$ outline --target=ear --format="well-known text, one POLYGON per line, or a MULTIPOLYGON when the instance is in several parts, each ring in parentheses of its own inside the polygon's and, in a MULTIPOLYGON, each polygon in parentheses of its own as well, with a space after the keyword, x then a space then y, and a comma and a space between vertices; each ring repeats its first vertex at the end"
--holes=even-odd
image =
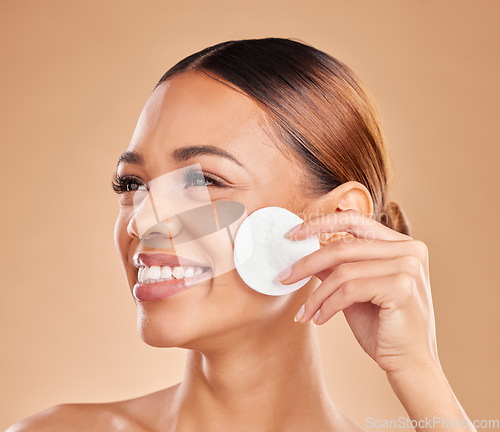
POLYGON ((349 181, 342 184, 326 195, 333 195, 329 198, 334 202, 338 198, 337 210, 344 211, 349 209, 353 209, 370 218, 372 217, 374 208, 372 197, 366 186, 356 181, 349 181))
MULTIPOLYGON (((308 211, 308 218, 334 212, 345 211, 349 209, 353 209, 370 218, 372 217, 374 208, 373 201, 370 193, 364 185, 356 181, 349 181, 340 185, 326 194, 315 200, 310 203, 308 211)), ((334 239, 352 235, 347 233, 320 233, 318 237, 322 246, 326 245, 334 239)))

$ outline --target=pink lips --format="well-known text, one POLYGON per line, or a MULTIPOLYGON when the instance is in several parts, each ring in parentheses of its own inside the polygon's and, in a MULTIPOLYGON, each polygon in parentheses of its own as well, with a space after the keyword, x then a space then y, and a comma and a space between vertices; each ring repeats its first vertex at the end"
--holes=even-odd
POLYGON ((187 278, 175 279, 175 278, 161 282, 149 283, 143 283, 137 282, 133 288, 133 294, 136 300, 142 302, 160 300, 167 298, 190 287, 200 282, 212 278, 212 269, 204 263, 166 253, 151 253, 139 252, 134 255, 133 261, 136 268, 146 265, 149 266, 190 266, 203 268, 203 273, 199 275, 187 278))

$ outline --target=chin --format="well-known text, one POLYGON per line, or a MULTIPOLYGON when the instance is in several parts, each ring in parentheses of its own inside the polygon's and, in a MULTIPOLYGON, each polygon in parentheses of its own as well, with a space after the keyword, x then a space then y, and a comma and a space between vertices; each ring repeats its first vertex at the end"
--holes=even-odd
POLYGON ((136 302, 138 331, 142 340, 148 345, 156 347, 176 347, 197 350, 203 352, 225 347, 230 340, 234 342, 256 332, 284 313, 288 303, 293 299, 289 296, 266 296, 251 289, 242 282, 238 281, 234 270, 207 281, 205 287, 192 287, 184 292, 175 295, 164 300, 149 302, 136 302))
POLYGON ((227 301, 228 294, 226 284, 220 284, 223 277, 219 276, 203 282, 184 291, 162 300, 142 302, 136 301, 137 317, 137 327, 140 337, 146 344, 156 347, 175 347, 195 349, 198 344, 209 339, 215 334, 223 333, 229 323, 224 319, 225 314, 220 312, 230 307, 227 301))
POLYGON ((176 319, 176 317, 168 316, 164 313, 155 313, 151 311, 150 304, 146 313, 140 304, 138 306, 137 328, 139 335, 144 342, 150 346, 167 348, 170 347, 187 347, 194 340, 200 337, 199 326, 199 322, 193 322, 189 323, 186 319, 176 319))

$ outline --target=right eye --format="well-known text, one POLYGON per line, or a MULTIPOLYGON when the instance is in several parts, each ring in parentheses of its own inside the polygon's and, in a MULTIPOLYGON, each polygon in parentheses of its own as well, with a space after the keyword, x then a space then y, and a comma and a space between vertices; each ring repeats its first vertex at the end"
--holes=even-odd
POLYGON ((147 191, 147 187, 139 178, 134 176, 126 175, 122 177, 115 173, 112 183, 112 187, 115 193, 120 194, 127 192, 132 192, 141 190, 143 191, 147 191))

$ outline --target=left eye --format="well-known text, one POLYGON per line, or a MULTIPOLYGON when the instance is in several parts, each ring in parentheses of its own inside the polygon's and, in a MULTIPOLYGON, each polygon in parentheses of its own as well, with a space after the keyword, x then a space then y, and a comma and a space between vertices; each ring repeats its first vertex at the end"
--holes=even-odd
POLYGON ((184 180, 185 188, 192 187, 206 186, 225 187, 221 182, 214 178, 208 173, 198 170, 191 171, 186 171, 184 175, 184 180))

